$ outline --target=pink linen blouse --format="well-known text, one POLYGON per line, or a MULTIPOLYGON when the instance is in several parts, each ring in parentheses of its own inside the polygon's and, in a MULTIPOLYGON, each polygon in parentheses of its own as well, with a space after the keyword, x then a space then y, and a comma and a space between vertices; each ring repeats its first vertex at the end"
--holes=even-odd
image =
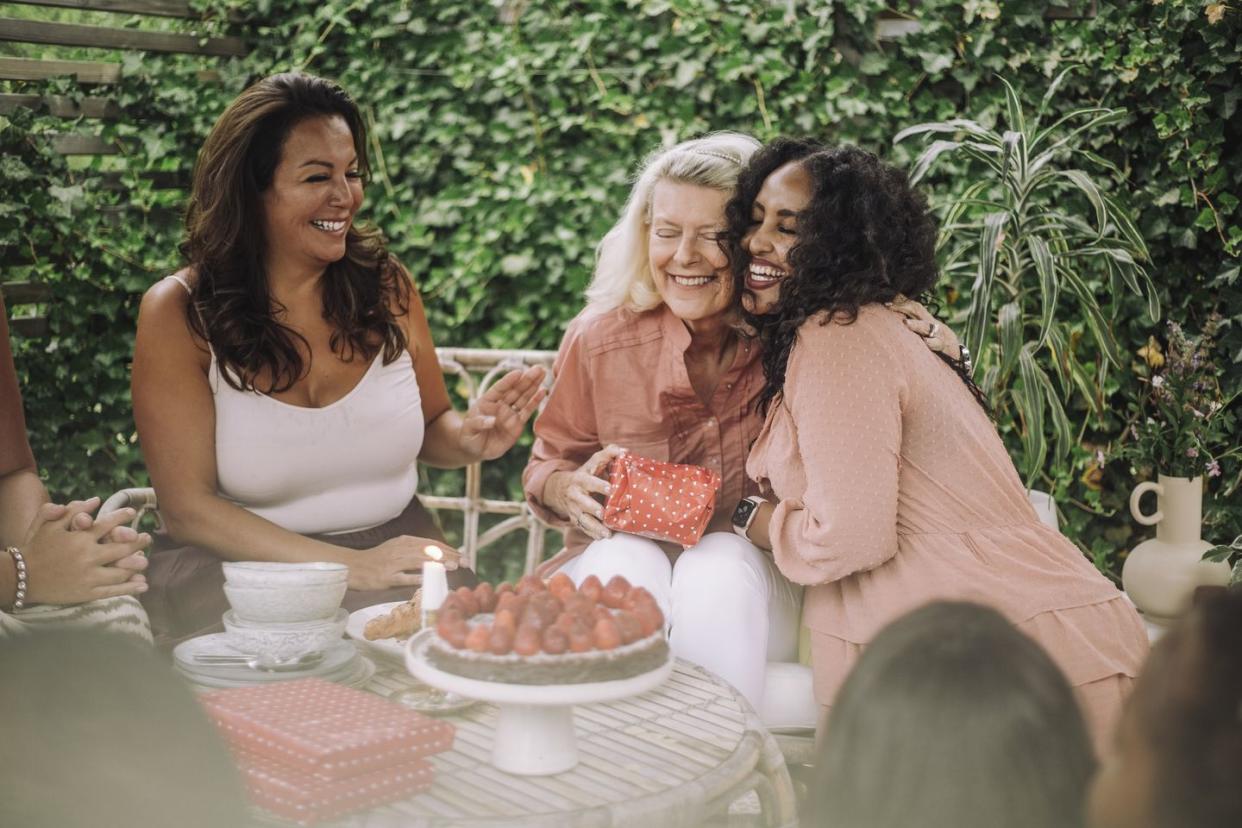
POLYGON ((762 422, 753 403, 763 383, 758 344, 741 339, 732 364, 706 406, 691 386, 684 358, 692 339, 686 325, 664 305, 643 313, 620 309, 593 316, 580 315, 569 324, 554 364, 554 385, 543 410, 534 424, 535 442, 522 479, 527 501, 541 519, 566 531, 566 549, 540 566, 539 574, 548 575, 588 546, 592 539, 544 506, 540 498, 548 477, 557 471, 575 470, 605 445, 617 444, 637 454, 664 461, 700 465, 717 470, 723 480, 709 531, 724 528, 739 499, 759 491, 745 474, 745 458, 762 422))
POLYGON ((860 650, 883 626, 909 610, 934 599, 970 600, 993 606, 1041 642, 1075 686, 1116 675, 1135 676, 1148 647, 1140 621, 1122 595, 1063 535, 1040 522, 994 425, 953 370, 907 332, 900 316, 875 305, 862 307, 855 322, 822 324, 822 315, 803 324, 788 362, 783 396, 773 403, 746 466, 768 497, 780 499, 769 526, 775 560, 788 579, 806 585, 803 622, 811 629, 817 701, 828 705, 860 650))

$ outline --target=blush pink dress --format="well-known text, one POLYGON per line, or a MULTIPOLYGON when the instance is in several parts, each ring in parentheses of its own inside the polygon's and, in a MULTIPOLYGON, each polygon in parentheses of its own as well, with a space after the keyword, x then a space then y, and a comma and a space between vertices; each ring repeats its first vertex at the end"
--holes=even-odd
POLYGON ((747 471, 778 504, 770 528, 776 564, 791 581, 805 584, 804 622, 811 631, 816 700, 827 707, 863 649, 883 626, 911 609, 935 599, 975 601, 996 608, 1049 651, 1076 690, 1097 746, 1109 734, 1123 699, 1147 654, 1148 642, 1136 610, 1066 537, 1040 522, 995 427, 958 376, 905 328, 902 317, 876 305, 863 307, 854 323, 822 325, 822 315, 803 324, 788 362, 783 397, 773 403, 747 462, 747 471))

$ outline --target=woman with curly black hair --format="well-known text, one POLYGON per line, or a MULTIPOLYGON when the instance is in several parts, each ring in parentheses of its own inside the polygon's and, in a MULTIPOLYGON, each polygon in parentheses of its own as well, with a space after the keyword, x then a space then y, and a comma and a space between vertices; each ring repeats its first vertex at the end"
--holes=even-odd
POLYGON ((935 355, 907 336, 901 320, 883 307, 900 294, 919 297, 938 280, 934 257, 935 225, 922 196, 911 188, 904 174, 856 147, 830 148, 813 141, 780 139, 757 153, 739 181, 738 193, 727 207, 735 284, 763 346, 765 424, 748 458, 747 471, 765 493, 747 534, 759 546, 771 549, 780 571, 806 588, 803 621, 811 630, 817 701, 826 708, 867 642, 890 620, 931 599, 968 600, 995 607, 1046 648, 1074 686, 1097 742, 1103 741, 1147 651, 1145 631, 1133 607, 1065 537, 1039 521, 1010 458, 963 366, 935 355))
MULTIPOLYGON (((171 539, 188 546, 154 555, 144 601, 161 645, 215 626, 225 608, 219 560, 334 561, 349 565, 347 609, 410 596, 428 545, 439 546, 452 568, 458 559, 416 497, 417 461, 450 468, 496 457, 512 446, 541 399, 542 367, 508 373, 463 416, 450 403, 421 300, 406 270, 387 252, 378 231, 356 222, 368 171, 366 127, 354 101, 335 82, 291 72, 261 79, 244 91, 217 120, 197 160, 187 213, 184 269, 152 286, 141 304, 133 371, 134 416, 146 461, 171 539)), ((461 569, 451 577, 471 582, 473 574, 461 569)))

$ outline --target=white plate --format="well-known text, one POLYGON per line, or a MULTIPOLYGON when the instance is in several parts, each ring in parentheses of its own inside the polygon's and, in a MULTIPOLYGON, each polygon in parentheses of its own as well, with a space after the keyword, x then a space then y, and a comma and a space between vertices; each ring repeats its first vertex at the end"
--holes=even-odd
MULTIPOLYGON (((360 689, 370 682, 376 671, 376 666, 371 660, 357 653, 354 659, 346 665, 345 669, 338 674, 317 676, 324 680, 360 689)), ((178 667, 178 672, 198 690, 225 689, 250 686, 271 682, 251 679, 239 681, 187 674, 178 667)), ((277 673, 276 682, 306 677, 300 674, 277 673)))
POLYGON ((371 640, 365 639, 364 630, 367 623, 375 618, 386 614, 394 608, 408 602, 398 601, 379 604, 357 610, 350 614, 345 630, 346 635, 367 652, 400 663, 404 661, 406 638, 397 639, 393 638, 371 640))
POLYGON ((333 643, 324 652, 323 660, 304 669, 280 672, 270 672, 253 670, 244 665, 217 665, 197 663, 194 657, 200 654, 234 654, 238 652, 230 645, 230 637, 222 632, 193 638, 178 645, 173 652, 174 663, 179 672, 196 683, 205 683, 199 679, 212 682, 229 682, 230 686, 236 684, 254 684, 315 676, 333 680, 340 675, 346 674, 358 656, 357 650, 353 643, 342 639, 333 643))

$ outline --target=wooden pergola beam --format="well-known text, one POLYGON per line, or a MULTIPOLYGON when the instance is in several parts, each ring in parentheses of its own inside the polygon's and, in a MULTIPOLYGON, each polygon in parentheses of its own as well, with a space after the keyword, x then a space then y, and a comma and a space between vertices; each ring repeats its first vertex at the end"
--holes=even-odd
POLYGON ((43 80, 69 75, 82 84, 108 84, 117 83, 121 76, 121 65, 117 63, 65 60, 48 60, 4 57, 0 57, 0 80, 43 80))
POLYGON ((0 41, 155 52, 195 54, 225 57, 238 57, 246 55, 248 50, 241 38, 231 36, 202 38, 192 34, 186 34, 112 28, 9 18, 0 18, 0 41))

